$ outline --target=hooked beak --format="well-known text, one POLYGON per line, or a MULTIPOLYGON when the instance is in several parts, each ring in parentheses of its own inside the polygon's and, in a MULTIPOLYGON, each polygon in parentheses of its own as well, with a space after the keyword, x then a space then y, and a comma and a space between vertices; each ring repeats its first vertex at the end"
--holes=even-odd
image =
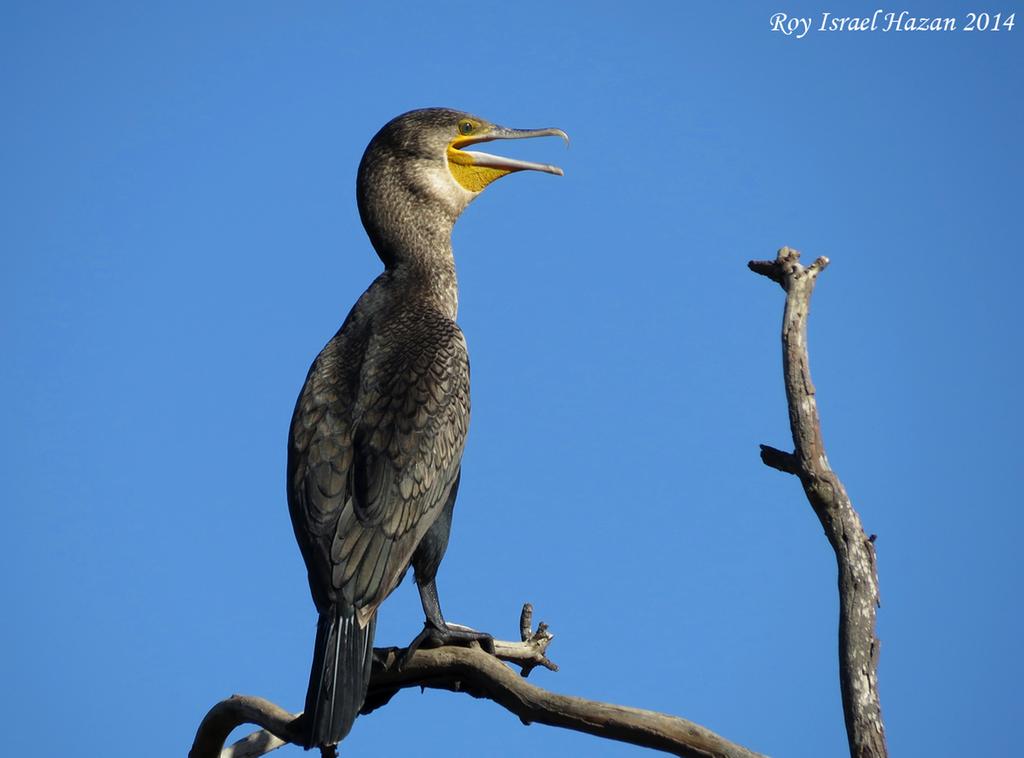
POLYGON ((502 139, 522 139, 546 136, 560 136, 568 145, 569 137, 563 130, 555 128, 528 130, 511 129, 499 126, 493 126, 483 133, 456 137, 450 144, 449 159, 456 163, 468 164, 474 166, 497 170, 503 174, 523 170, 534 170, 562 176, 565 172, 557 166, 526 161, 475 151, 461 150, 465 146, 502 139))

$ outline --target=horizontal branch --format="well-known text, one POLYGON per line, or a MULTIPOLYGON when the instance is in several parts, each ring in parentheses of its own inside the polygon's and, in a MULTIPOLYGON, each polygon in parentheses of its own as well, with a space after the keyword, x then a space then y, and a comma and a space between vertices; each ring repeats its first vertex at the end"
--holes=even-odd
MULTIPOLYGON (((376 648, 374 668, 363 712, 368 713, 386 704, 398 690, 415 687, 461 692, 494 701, 519 717, 524 724, 543 723, 654 749, 689 758, 760 758, 756 754, 723 738, 696 723, 662 713, 557 694, 528 683, 525 678, 535 666, 558 670, 546 657, 546 648, 553 636, 542 623, 535 632, 530 629, 530 607, 526 605, 522 619, 522 642, 495 641, 495 655, 488 654, 477 646, 419 649, 398 668, 404 649, 376 648), (513 662, 522 668, 518 674, 501 660, 513 662)), ((236 695, 214 706, 200 725, 189 758, 253 758, 297 739, 293 731, 298 714, 292 714, 261 698, 236 695), (221 746, 232 729, 245 723, 255 723, 264 729, 221 751, 221 746)))
POLYGON ((664 751, 676 755, 697 758, 752 758, 757 755, 688 720, 653 711, 616 705, 553 693, 529 683, 494 657, 477 648, 444 647, 431 650, 419 651, 402 671, 389 671, 374 677, 372 687, 426 687, 465 692, 473 696, 492 700, 516 715, 525 723, 539 723, 566 728, 606 738, 664 751))

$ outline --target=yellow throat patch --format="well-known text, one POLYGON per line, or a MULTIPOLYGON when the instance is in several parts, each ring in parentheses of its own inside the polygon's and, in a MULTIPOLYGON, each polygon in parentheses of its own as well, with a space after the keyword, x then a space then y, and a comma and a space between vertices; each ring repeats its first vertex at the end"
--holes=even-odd
POLYGON ((449 171, 460 185, 471 192, 480 192, 490 183, 512 172, 511 170, 475 165, 471 156, 450 144, 447 149, 447 158, 449 171))

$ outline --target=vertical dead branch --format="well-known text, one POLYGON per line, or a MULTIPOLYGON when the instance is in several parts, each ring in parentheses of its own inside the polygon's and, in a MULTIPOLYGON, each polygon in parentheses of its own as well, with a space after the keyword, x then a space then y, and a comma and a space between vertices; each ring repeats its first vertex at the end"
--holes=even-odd
POLYGON ((760 452, 764 464, 799 477, 806 495, 835 552, 838 566, 838 585, 840 600, 839 645, 841 690, 851 758, 885 758, 887 750, 877 682, 879 643, 875 633, 879 595, 874 538, 865 535, 859 518, 838 476, 830 467, 823 442, 807 351, 807 319, 815 280, 830 262, 823 256, 807 267, 801 266, 797 250, 782 247, 774 261, 751 261, 748 268, 779 283, 786 293, 782 332, 784 378, 794 449, 792 454, 763 445, 760 452))

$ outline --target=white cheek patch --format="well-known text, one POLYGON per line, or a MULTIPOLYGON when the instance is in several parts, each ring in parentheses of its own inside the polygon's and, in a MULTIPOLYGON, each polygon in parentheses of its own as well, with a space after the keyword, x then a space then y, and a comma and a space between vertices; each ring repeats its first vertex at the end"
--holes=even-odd
POLYGON ((442 167, 432 163, 429 169, 421 174, 427 184, 431 194, 441 199, 457 213, 466 207, 479 193, 469 191, 460 184, 453 175, 448 167, 447 160, 442 167))

